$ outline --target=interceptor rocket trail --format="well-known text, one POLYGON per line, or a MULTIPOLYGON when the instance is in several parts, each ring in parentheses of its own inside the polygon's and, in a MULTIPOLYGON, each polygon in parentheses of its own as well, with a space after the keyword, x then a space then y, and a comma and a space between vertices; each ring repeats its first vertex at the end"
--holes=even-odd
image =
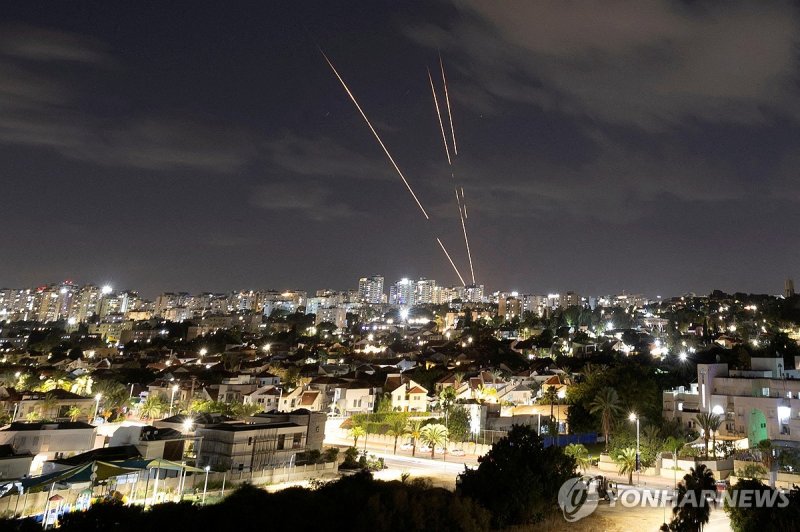
POLYGON ((345 82, 340 75, 325 53, 320 48, 321 53, 354 104, 385 153, 391 163, 412 196, 425 218, 429 220, 430 218, 423 206, 410 185, 383 142, 345 82))
MULTIPOLYGON (((321 48, 318 49, 339 81, 342 86, 345 90, 383 150, 387 157, 405 185, 427 221, 430 221, 430 217, 422 205, 420 201, 384 143, 374 128, 353 94, 328 57, 321 48)), ((437 235, 436 239, 459 279, 464 285, 464 280, 445 247, 437 235)), ((442 126, 442 132, 444 136, 444 130, 442 126)))
MULTIPOLYGON (((466 206, 463 194, 463 187, 461 187, 461 195, 459 195, 459 188, 456 184, 453 168, 453 162, 451 158, 447 141, 435 88, 429 69, 428 72, 436 111, 445 148, 448 163, 451 168, 451 175, 454 185, 454 190, 456 197, 460 220, 462 227, 467 255, 473 284, 476 284, 470 246, 465 222, 466 216, 466 206)), ((440 55, 440 66, 447 104, 448 117, 451 128, 454 154, 457 154, 455 140, 452 117, 446 85, 446 81, 442 59, 440 55)))
POLYGON ((441 53, 439 56, 440 68, 443 82, 445 97, 446 104, 448 115, 451 131, 454 153, 456 155, 458 154, 457 149, 457 145, 455 137, 449 95, 441 53))
POLYGON ((439 238, 437 236, 437 241, 441 247, 441 248, 447 257, 458 276, 462 284, 462 285, 466 285, 463 278, 458 271, 458 270, 449 254, 439 238))
POLYGON ((428 69, 428 74, 431 88, 436 110, 442 136, 444 146, 448 162, 448 164, 452 166, 452 163, 446 136, 444 128, 439 105, 436 93, 431 74, 430 69, 428 69))

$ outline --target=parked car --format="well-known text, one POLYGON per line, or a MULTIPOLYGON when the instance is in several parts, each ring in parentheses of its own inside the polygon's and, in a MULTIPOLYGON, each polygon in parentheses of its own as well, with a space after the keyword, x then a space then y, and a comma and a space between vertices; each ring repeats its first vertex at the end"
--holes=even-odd
POLYGON ((413 450, 413 444, 411 443, 405 443, 401 445, 400 448, 402 450, 408 451, 413 450))
POLYGON ((453 456, 462 457, 460 456, 465 456, 466 452, 462 449, 454 449, 450 451, 450 454, 453 456))

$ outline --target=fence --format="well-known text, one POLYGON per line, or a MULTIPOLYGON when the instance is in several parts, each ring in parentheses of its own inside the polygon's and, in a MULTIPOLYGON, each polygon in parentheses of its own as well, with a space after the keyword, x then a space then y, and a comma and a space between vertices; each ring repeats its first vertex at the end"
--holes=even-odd
MULTIPOLYGON (((178 471, 161 470, 156 483, 154 469, 150 469, 150 480, 144 476, 135 482, 119 483, 110 482, 106 485, 92 487, 93 497, 101 496, 114 489, 128 499, 129 504, 146 505, 189 498, 200 499, 207 478, 203 472, 187 476, 181 491, 178 471)), ((332 478, 338 474, 338 465, 332 461, 327 463, 265 468, 259 471, 246 471, 212 472, 208 474, 207 502, 212 502, 224 496, 224 492, 239 484, 247 482, 256 485, 264 485, 320 478, 332 478)), ((5 517, 17 516, 24 517, 41 515, 45 510, 48 498, 52 495, 60 495, 64 499, 60 506, 66 511, 74 510, 78 499, 88 488, 77 488, 48 490, 20 495, 11 495, 0 499, 0 516, 5 517)))

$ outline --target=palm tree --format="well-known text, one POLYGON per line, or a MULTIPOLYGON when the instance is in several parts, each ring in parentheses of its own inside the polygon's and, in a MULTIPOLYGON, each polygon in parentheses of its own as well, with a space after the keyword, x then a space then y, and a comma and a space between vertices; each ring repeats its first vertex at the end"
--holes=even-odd
POLYGON ((703 526, 709 522, 710 512, 710 503, 703 500, 709 492, 713 493, 716 488, 716 483, 712 472, 703 463, 694 468, 690 468, 690 473, 684 476, 683 480, 678 486, 677 504, 673 510, 674 515, 670 526, 670 530, 702 530, 703 526), (693 492, 690 498, 693 504, 683 503, 689 492, 693 492))
POLYGON ((140 406, 140 417, 147 419, 153 419, 159 417, 164 407, 164 403, 159 395, 150 394, 140 406))
POLYGON ((422 420, 415 419, 409 421, 407 429, 408 433, 412 438, 412 458, 415 454, 417 443, 421 436, 422 428, 422 420))
POLYGON ((354 425, 350 430, 351 436, 354 440, 354 444, 353 447, 357 447, 357 443, 359 438, 366 435, 366 431, 364 427, 360 425, 354 425))
POLYGON ((541 400, 550 405, 551 410, 550 415, 551 418, 554 418, 554 404, 558 401, 558 397, 556 389, 551 385, 548 389, 543 392, 541 400))
POLYGON ((632 484, 632 475, 636 468, 636 448, 628 447, 619 451, 617 455, 613 457, 614 461, 617 463, 619 470, 619 474, 628 474, 628 484, 632 484))
POLYGON ((448 435, 448 429, 443 424, 430 424, 423 427, 420 433, 420 440, 430 446, 431 450, 431 459, 435 458, 435 449, 437 445, 440 446, 445 445, 448 435))
POLYGON ((579 468, 585 472, 587 471, 591 464, 591 460, 588 451, 584 445, 580 444, 568 444, 564 450, 564 454, 573 458, 579 468))
POLYGON ((394 443, 393 454, 396 454, 398 439, 408 433, 406 421, 404 417, 398 415, 391 420, 387 432, 388 435, 394 438, 394 443))
POLYGON ((599 413, 601 417, 602 428, 605 436, 605 452, 608 453, 610 432, 613 420, 622 413, 622 409, 620 400, 616 390, 610 387, 605 387, 600 390, 598 394, 590 404, 590 413, 595 414, 599 413))
POLYGON ((41 401, 40 408, 40 417, 43 419, 50 419, 49 414, 57 407, 58 401, 55 395, 51 393, 47 393, 41 401))
POLYGON ((454 375, 454 381, 453 388, 457 391, 460 387, 463 382, 465 375, 463 372, 456 372, 454 375))
POLYGON ((702 435, 704 440, 704 457, 708 459, 708 446, 709 436, 710 432, 715 445, 715 439, 714 432, 719 429, 722 421, 719 415, 708 413, 700 413, 695 418, 703 433, 702 435))
POLYGON ((75 422, 78 418, 82 416, 84 412, 79 406, 75 405, 71 405, 67 411, 66 414, 70 421, 75 422))
POLYGON ((92 387, 93 391, 102 395, 103 402, 105 406, 113 410, 120 409, 128 404, 130 396, 129 388, 118 381, 108 379, 104 379, 94 383, 92 387))

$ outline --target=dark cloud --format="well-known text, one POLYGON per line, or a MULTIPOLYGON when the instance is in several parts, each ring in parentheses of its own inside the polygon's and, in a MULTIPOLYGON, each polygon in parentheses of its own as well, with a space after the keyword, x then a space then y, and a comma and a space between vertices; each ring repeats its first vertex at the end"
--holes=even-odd
POLYGON ((471 0, 455 4, 463 15, 446 27, 430 25, 410 27, 407 32, 415 41, 458 55, 460 69, 477 84, 469 89, 473 96, 479 88, 486 95, 475 98, 480 108, 489 110, 491 99, 523 102, 616 124, 630 124, 650 130, 664 129, 687 118, 736 123, 760 122, 768 119, 768 112, 775 109, 800 116, 795 90, 798 34, 798 19, 794 8, 786 2, 708 2, 684 3, 665 0, 590 2, 486 2, 471 0))
POLYGON ((27 26, 8 26, 0 42, 0 141, 4 143, 49 148, 68 158, 106 165, 158 170, 181 168, 204 169, 217 172, 229 172, 240 168, 254 158, 255 150, 251 133, 222 121, 216 122, 189 117, 141 114, 110 119, 95 114, 82 103, 87 91, 97 89, 67 77, 56 66, 78 62, 89 80, 114 63, 105 50, 92 40, 66 33, 39 29, 27 26))
POLYGON ((353 216, 357 213, 351 206, 335 199, 331 191, 324 185, 315 185, 311 183, 305 183, 301 185, 294 183, 272 183, 258 186, 251 198, 252 204, 260 208, 294 219, 299 222, 308 221, 320 222, 353 216))
POLYGON ((362 153, 372 154, 376 151, 372 144, 361 143, 364 148, 360 153, 329 138, 304 138, 288 132, 266 144, 266 153, 272 163, 292 173, 302 176, 330 176, 353 179, 386 179, 392 176, 386 162, 376 157, 368 157, 362 153))

